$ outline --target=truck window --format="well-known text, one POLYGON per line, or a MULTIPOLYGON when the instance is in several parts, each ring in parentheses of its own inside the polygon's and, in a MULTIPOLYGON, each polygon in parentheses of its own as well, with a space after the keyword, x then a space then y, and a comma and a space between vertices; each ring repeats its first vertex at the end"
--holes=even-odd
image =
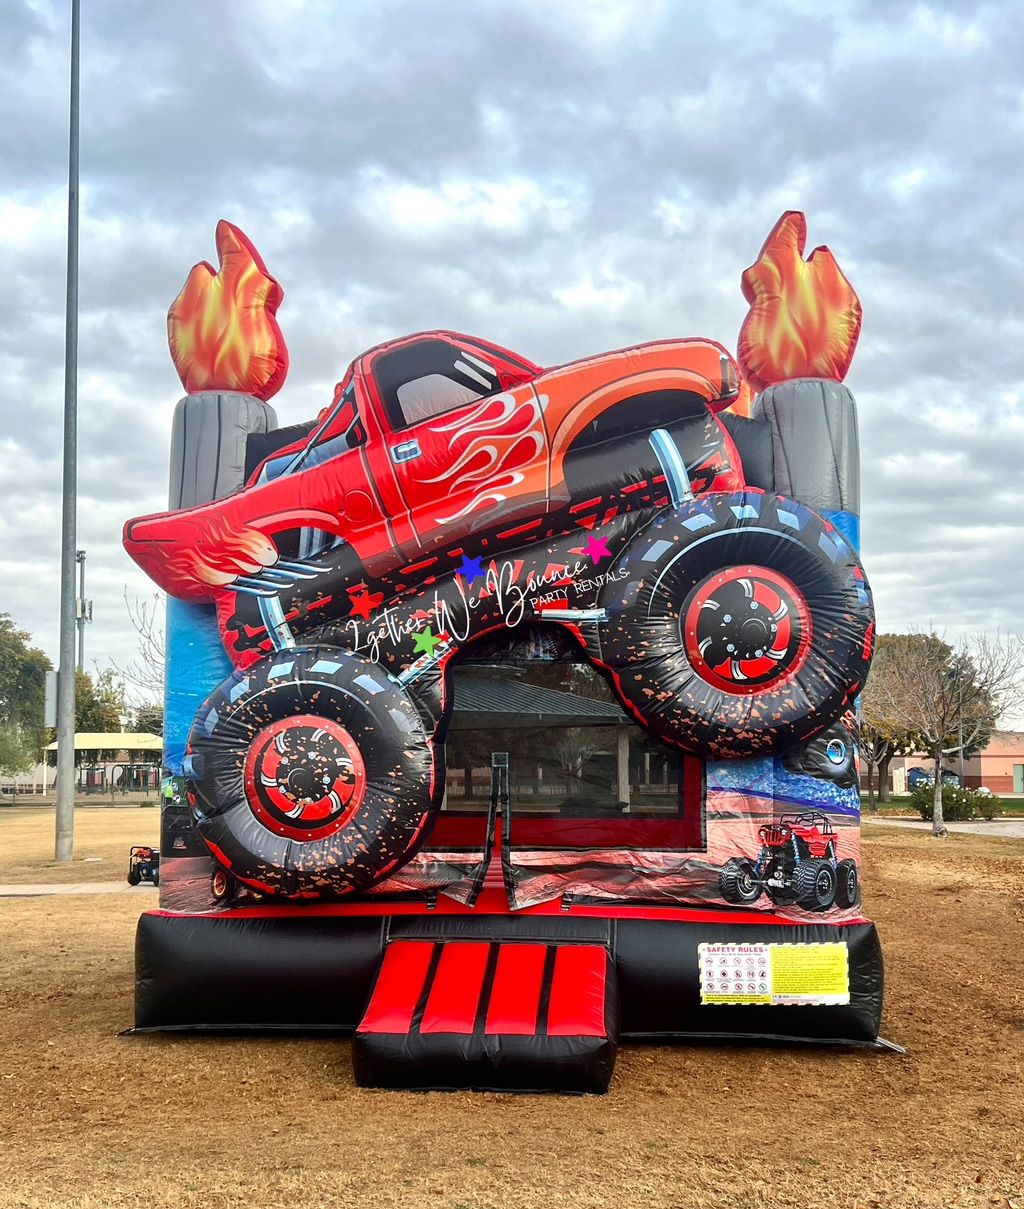
POLYGON ((293 474, 321 464, 347 451, 365 443, 366 437, 365 431, 354 405, 354 388, 350 386, 345 392, 331 417, 311 444, 294 457, 288 473, 293 474))
POLYGON ((373 370, 379 392, 393 429, 402 429, 497 392, 500 388, 499 372, 484 357, 469 353, 440 338, 427 338, 383 354, 376 359, 373 370))
POLYGON ((429 374, 403 384, 397 388, 396 394, 403 421, 403 426, 408 426, 448 411, 481 397, 483 393, 460 384, 441 374, 429 374))

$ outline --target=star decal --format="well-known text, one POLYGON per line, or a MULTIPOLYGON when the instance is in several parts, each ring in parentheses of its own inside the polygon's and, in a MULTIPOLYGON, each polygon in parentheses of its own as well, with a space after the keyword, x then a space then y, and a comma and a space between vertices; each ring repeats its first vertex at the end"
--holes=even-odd
POLYGON ((472 585, 473 580, 483 575, 482 566, 482 558, 477 558, 471 559, 464 555, 461 565, 457 568, 457 572, 472 585))
POLYGON ((373 611, 383 603, 384 597, 382 593, 371 594, 365 589, 351 597, 351 613, 360 616, 368 622, 373 611))
POLYGON ((432 656, 434 652, 434 648, 440 644, 440 639, 432 634, 432 628, 428 626, 424 631, 413 636, 414 646, 414 653, 432 656))
POLYGON ((590 557, 595 566, 605 557, 612 557, 608 547, 607 540, 591 536, 583 548, 583 553, 590 557))

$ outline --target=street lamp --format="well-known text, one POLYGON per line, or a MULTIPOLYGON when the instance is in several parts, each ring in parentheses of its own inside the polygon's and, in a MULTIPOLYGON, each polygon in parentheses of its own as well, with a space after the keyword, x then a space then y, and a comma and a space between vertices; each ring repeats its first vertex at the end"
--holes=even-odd
POLYGON ((58 702, 57 707, 57 792, 55 838, 55 860, 66 863, 73 859, 75 772, 75 637, 76 607, 75 578, 77 522, 77 394, 79 212, 79 88, 80 0, 72 0, 69 123, 69 166, 63 450, 58 702))

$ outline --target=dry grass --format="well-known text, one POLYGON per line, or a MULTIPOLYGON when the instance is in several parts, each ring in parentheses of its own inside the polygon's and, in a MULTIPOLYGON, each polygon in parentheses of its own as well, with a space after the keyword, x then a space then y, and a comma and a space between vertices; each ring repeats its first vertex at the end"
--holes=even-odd
POLYGON ((0 1139, 0 1207, 122 1209, 137 1206, 214 1209, 251 1204, 306 1209, 351 1206, 453 1209, 556 1206, 733 1209, 1024 1206, 1024 910, 1024 842, 966 837, 937 842, 917 834, 873 827, 865 838, 867 905, 878 920, 888 961, 885 1032, 911 1048, 907 1056, 803 1050, 624 1047, 608 1098, 373 1093, 353 1087, 346 1040, 116 1036, 131 1020, 132 936, 138 902, 118 896, 19 900, 0 903, 0 1139))
POLYGON ((59 864, 54 861, 55 812, 53 805, 40 807, 0 807, 0 884, 51 883, 64 884, 87 881, 123 881, 126 875, 129 849, 134 844, 155 844, 159 842, 160 810, 154 807, 77 808, 75 812, 75 861, 59 864))

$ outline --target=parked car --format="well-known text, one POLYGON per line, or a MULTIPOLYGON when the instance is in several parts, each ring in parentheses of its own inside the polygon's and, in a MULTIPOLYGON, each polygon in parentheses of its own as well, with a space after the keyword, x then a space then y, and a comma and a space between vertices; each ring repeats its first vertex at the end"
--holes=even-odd
MULTIPOLYGON (((915 767, 908 770, 907 777, 907 789, 914 790, 921 786, 933 784, 933 777, 931 773, 921 767, 915 767)), ((942 770, 941 777, 943 784, 955 787, 960 787, 960 779, 958 775, 950 770, 942 770)))

